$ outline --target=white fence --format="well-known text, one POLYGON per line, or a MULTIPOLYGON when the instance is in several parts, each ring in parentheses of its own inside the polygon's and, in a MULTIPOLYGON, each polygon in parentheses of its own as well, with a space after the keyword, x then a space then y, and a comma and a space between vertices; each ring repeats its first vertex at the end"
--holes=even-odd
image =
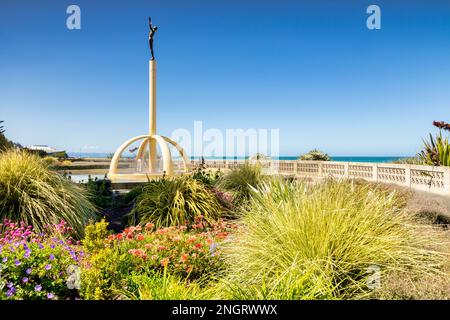
MULTIPOLYGON (((330 177, 337 178, 362 179, 370 181, 396 184, 418 190, 422 190, 450 196, 450 167, 439 167, 419 165, 380 163, 343 162, 325 161, 295 161, 285 160, 271 161, 258 161, 263 167, 266 174, 276 174, 292 176, 298 178, 303 178, 318 179, 330 177)), ((229 169, 236 168, 244 164, 245 160, 205 160, 206 168, 229 169)), ((190 165, 194 167, 200 164, 200 160, 192 160, 190 165)))

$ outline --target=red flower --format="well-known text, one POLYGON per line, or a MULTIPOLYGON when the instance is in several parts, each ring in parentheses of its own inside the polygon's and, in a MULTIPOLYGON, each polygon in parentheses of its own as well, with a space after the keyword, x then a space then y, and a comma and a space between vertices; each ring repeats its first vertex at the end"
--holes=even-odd
POLYGON ((204 245, 200 243, 196 243, 198 244, 195 244, 194 248, 198 249, 202 247, 204 245))
POLYGON ((149 230, 153 229, 154 225, 153 223, 147 223, 145 226, 146 229, 149 230))
POLYGON ((169 260, 168 258, 165 258, 161 259, 161 266, 166 267, 168 265, 169 261, 169 260))
POLYGON ((189 254, 185 253, 183 254, 182 254, 180 258, 180 262, 184 262, 187 261, 187 260, 189 256, 189 254))
POLYGON ((138 234, 136 238, 139 242, 140 241, 144 240, 144 236, 142 234, 138 234))

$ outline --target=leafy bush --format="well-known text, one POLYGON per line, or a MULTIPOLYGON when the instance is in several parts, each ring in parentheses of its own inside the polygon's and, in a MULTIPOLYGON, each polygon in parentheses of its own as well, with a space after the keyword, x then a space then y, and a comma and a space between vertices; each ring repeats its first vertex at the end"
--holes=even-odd
POLYGON ((194 222, 196 217, 203 216, 206 221, 211 222, 216 220, 220 217, 222 210, 220 203, 211 190, 198 181, 188 176, 174 178, 164 178, 151 181, 144 186, 141 194, 137 197, 135 206, 130 215, 132 224, 140 224, 153 223, 159 226, 165 226, 180 225, 194 222))
POLYGON ((58 233, 61 237, 56 238, 34 233, 32 227, 24 224, 16 224, 6 220, 3 225, 3 229, 0 235, 0 300, 7 299, 65 299, 78 297, 78 263, 84 254, 80 247, 75 245, 69 240, 64 239, 69 230, 63 223, 49 227, 52 234, 58 233))
POLYGON ((242 166, 227 172, 224 176, 220 178, 217 184, 217 187, 222 190, 230 192, 233 196, 233 204, 237 207, 244 204, 249 200, 251 196, 251 192, 252 188, 258 187, 262 182, 266 180, 263 175, 261 166, 257 164, 253 165, 247 162, 242 166))
POLYGON ((90 203, 87 192, 83 188, 72 183, 62 176, 52 171, 36 156, 23 151, 11 150, 0 154, 0 219, 7 218, 16 221, 21 221, 34 227, 36 231, 43 231, 46 225, 56 224, 63 220, 80 235, 84 230, 84 226, 88 220, 94 217, 95 207, 90 203))
POLYGON ((319 161, 330 161, 331 159, 328 154, 325 153, 317 149, 314 149, 299 157, 299 160, 319 161))
POLYGON ((330 181, 322 184, 310 185, 303 183, 288 184, 280 180, 265 185, 255 194, 251 204, 242 221, 244 232, 238 235, 239 241, 228 247, 225 253, 228 263, 228 274, 220 289, 222 296, 241 299, 333 299, 361 297, 367 294, 368 268, 372 266, 379 266, 383 275, 393 271, 406 271, 411 274, 437 273, 442 256, 434 251, 425 249, 435 242, 435 230, 430 226, 420 225, 414 221, 413 217, 397 207, 395 193, 386 196, 385 191, 380 192, 372 186, 357 186, 349 182, 336 182, 330 181))
POLYGON ((93 202, 97 207, 104 208, 111 206, 112 202, 112 184, 110 180, 104 179, 92 179, 90 175, 89 175, 87 184, 85 184, 89 194, 91 202, 93 202))
POLYGON ((107 230, 108 224, 103 218, 102 220, 96 223, 87 225, 85 231, 85 236, 83 240, 83 246, 87 252, 93 252, 105 248, 105 240, 110 232, 107 230))
POLYGON ((88 300, 112 299, 117 297, 124 286, 124 280, 130 273, 134 269, 134 265, 128 255, 112 248, 108 247, 91 253, 83 262, 81 276, 81 287, 80 294, 83 299, 88 300))
MULTIPOLYGON (((236 227, 223 222, 219 222, 207 228, 204 220, 198 220, 194 225, 155 229, 153 224, 148 224, 144 227, 138 226, 128 228, 122 233, 112 235, 100 241, 100 235, 106 234, 106 224, 100 222, 90 228, 85 234, 94 235, 82 242, 86 245, 94 239, 93 244, 88 246, 95 249, 90 251, 83 263, 81 294, 84 299, 109 299, 124 296, 130 298, 137 294, 138 287, 144 286, 149 292, 140 298, 146 299, 157 294, 154 290, 147 281, 154 280, 155 274, 162 274, 166 272, 177 279, 189 279, 189 281, 215 273, 222 268, 221 249, 220 245, 236 227)), ((176 281, 176 285, 181 287, 181 282, 176 281)), ((178 294, 166 292, 167 295, 178 294)))
POLYGON ((218 246, 229 234, 235 227, 222 221, 216 223, 210 224, 198 217, 195 223, 189 226, 167 227, 154 230, 154 224, 148 224, 143 228, 139 226, 127 228, 123 233, 109 236, 109 243, 117 248, 122 252, 126 252, 132 256, 139 258, 141 266, 151 267, 151 269, 162 272, 166 268, 172 274, 177 274, 183 277, 198 278, 207 274, 216 272, 221 266, 221 251, 218 246))

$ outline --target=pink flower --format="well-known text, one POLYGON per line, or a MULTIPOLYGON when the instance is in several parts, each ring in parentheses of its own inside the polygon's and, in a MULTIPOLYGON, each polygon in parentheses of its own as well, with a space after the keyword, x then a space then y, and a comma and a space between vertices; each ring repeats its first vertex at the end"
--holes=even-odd
POLYGON ((168 265, 169 261, 169 260, 168 258, 165 258, 161 259, 161 266, 166 267, 168 265))

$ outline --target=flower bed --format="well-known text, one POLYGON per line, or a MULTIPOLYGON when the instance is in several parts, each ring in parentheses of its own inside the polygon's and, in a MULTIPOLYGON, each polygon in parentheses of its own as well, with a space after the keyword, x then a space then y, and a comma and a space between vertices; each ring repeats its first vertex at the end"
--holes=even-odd
POLYGON ((5 220, 0 229, 4 230, 0 233, 0 299, 57 299, 76 298, 78 293, 70 288, 77 287, 77 273, 79 263, 84 254, 81 246, 76 245, 70 236, 72 230, 63 223, 47 227, 48 233, 55 236, 49 236, 45 233, 34 233, 32 226, 28 226, 23 223, 18 224, 5 220))

